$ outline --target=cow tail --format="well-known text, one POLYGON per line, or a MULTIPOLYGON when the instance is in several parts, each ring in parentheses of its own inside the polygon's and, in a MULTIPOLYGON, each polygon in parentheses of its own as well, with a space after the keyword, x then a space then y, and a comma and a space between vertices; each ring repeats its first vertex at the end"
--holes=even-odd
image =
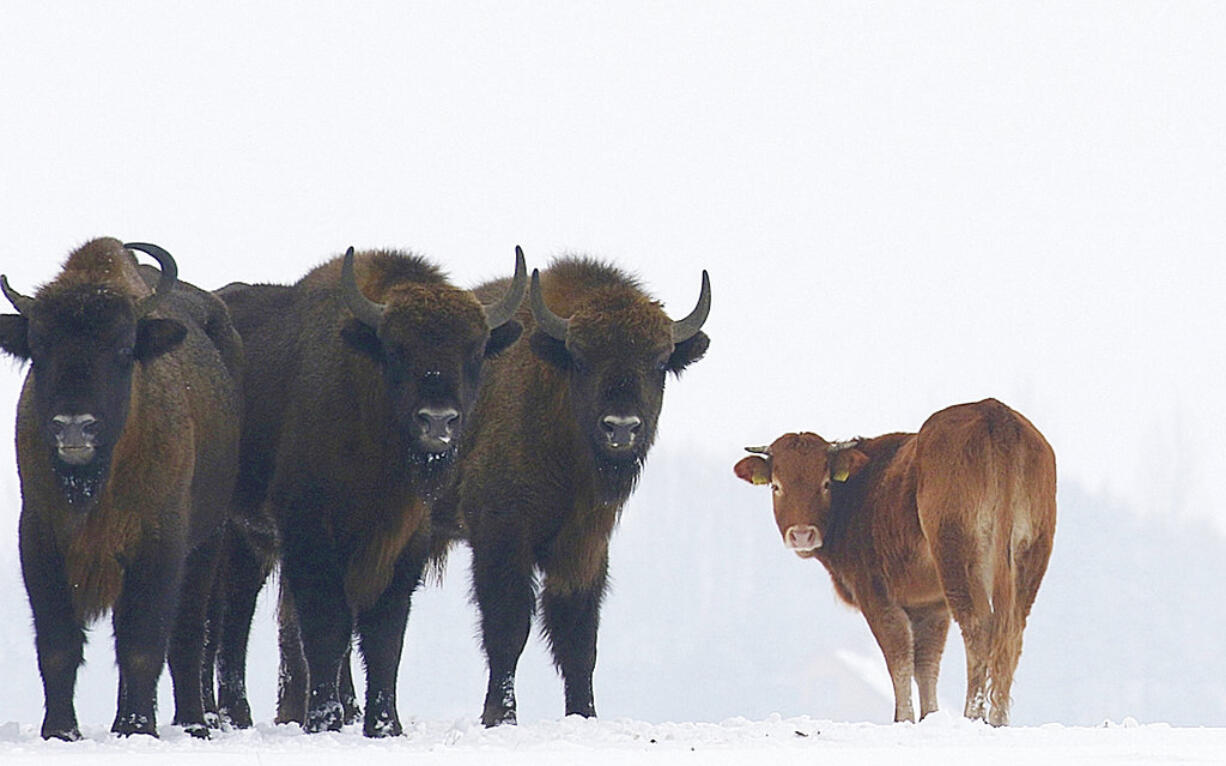
POLYGON ((988 672, 990 683, 991 722, 997 724, 1007 723, 1013 674, 1021 651, 1022 621, 1018 610, 1017 595, 1018 571, 1013 543, 1014 521, 1017 514, 1025 510, 1016 506, 1025 500, 1024 487, 1018 486, 1022 479, 1021 465, 1013 465, 1000 476, 999 501, 1002 505, 996 519, 991 565, 993 569, 992 588, 992 615, 989 642, 988 672))

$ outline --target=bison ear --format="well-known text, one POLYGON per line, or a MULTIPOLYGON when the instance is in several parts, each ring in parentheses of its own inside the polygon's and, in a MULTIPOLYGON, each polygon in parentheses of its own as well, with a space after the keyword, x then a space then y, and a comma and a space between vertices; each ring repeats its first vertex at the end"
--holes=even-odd
POLYGON ((870 458, 864 453, 858 449, 849 447, 838 451, 832 457, 829 464, 831 479, 836 482, 845 482, 855 475, 869 462, 870 458))
POLYGON ((521 323, 513 319, 489 331, 490 337, 486 344, 484 354, 486 358, 494 357, 510 347, 522 335, 523 327, 521 323))
POLYGON ((757 485, 766 484, 770 482, 770 466, 765 459, 757 455, 752 455, 743 458, 735 464, 734 469, 735 474, 744 481, 757 485))
POLYGON ((531 335, 529 342, 531 348, 537 356, 554 366, 564 370, 569 369, 571 365, 571 357, 565 346, 565 342, 556 339, 542 331, 538 330, 531 335))
POLYGON ((704 332, 700 331, 692 337, 676 346, 667 363, 668 370, 678 375, 689 365, 701 359, 705 354, 709 345, 709 338, 704 332))
POLYGON ((31 357, 28 342, 28 320, 24 316, 17 314, 0 315, 0 350, 18 359, 27 360, 31 357))
POLYGON ((174 319, 142 318, 137 322, 136 341, 133 355, 137 361, 145 362, 153 359, 175 348, 186 338, 187 328, 180 322, 174 319))
POLYGON ((350 318, 345 322, 340 331, 341 336, 346 345, 353 349, 370 357, 378 362, 382 362, 382 347, 375 330, 363 322, 355 318, 350 318))

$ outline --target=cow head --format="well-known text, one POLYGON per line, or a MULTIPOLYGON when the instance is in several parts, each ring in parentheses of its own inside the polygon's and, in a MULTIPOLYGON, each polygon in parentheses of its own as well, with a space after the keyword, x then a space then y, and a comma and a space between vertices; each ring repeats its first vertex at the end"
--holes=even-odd
POLYGON ((372 357, 381 368, 396 428, 404 437, 412 460, 433 464, 453 457, 465 416, 474 404, 484 360, 506 349, 521 335, 522 325, 512 317, 522 301, 528 283, 523 251, 517 246, 515 272, 505 296, 491 305, 483 305, 469 292, 441 282, 398 281, 387 287, 380 302, 372 301, 358 288, 353 247, 344 256, 341 278, 341 293, 354 318, 345 324, 341 334, 348 345, 372 357))
POLYGON ((0 286, 19 314, 0 316, 0 348, 17 358, 30 361, 34 413, 51 457, 51 464, 70 503, 81 507, 97 496, 109 470, 110 456, 128 417, 134 369, 179 345, 188 331, 179 321, 150 316, 177 281, 177 268, 173 258, 158 246, 140 243, 122 245, 115 239, 101 239, 88 243, 70 256, 61 275, 32 298, 16 292, 1 275, 0 286), (129 249, 143 251, 153 256, 161 266, 161 279, 151 295, 138 275, 129 249))
POLYGON ((745 449, 753 454, 740 460, 733 468, 737 476, 750 483, 771 486, 775 519, 786 547, 802 558, 815 557, 822 547, 830 527, 831 505, 835 485, 849 480, 857 474, 870 459, 852 443, 829 443, 814 433, 789 433, 779 438, 768 447, 750 447, 745 449))
POLYGON ((704 269, 698 304, 686 318, 672 321, 658 303, 647 298, 635 286, 618 284, 592 289, 581 298, 569 319, 557 316, 544 304, 538 271, 533 272, 529 301, 537 328, 529 342, 539 357, 567 372, 572 412, 596 459, 597 468, 609 482, 608 495, 623 497, 629 493, 655 436, 667 373, 677 374, 704 355, 710 340, 701 329, 710 311, 710 280, 704 269))

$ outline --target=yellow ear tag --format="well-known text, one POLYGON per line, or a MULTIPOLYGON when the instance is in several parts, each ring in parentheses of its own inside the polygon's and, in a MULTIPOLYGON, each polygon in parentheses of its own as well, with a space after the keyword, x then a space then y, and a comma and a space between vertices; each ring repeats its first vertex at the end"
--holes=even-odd
POLYGON ((769 483, 769 478, 758 474, 755 474, 752 478, 752 483, 755 485, 763 485, 769 483))
POLYGON ((832 479, 837 482, 845 482, 849 477, 849 469, 845 468, 842 468, 832 475, 832 479))

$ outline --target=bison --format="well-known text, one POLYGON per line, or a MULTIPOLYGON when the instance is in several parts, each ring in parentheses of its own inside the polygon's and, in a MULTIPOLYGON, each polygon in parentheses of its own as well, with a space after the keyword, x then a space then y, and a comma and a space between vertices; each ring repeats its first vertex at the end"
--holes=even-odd
POLYGON ((282 581, 293 606, 288 615, 300 635, 300 646, 281 648, 304 655, 309 683, 294 673, 282 690, 278 720, 299 719, 307 731, 339 730, 346 718, 341 691, 351 637, 356 632, 366 669, 364 734, 375 738, 402 733, 396 706, 396 681, 411 597, 436 546, 436 536, 453 534, 453 529, 436 530, 429 505, 449 473, 487 361, 518 340, 522 327, 514 317, 528 286, 523 254, 517 247, 515 277, 484 305, 472 292, 452 286, 438 267, 417 255, 395 251, 349 252, 314 269, 294 285, 232 285, 220 290, 249 349, 235 518, 258 531, 263 514, 276 520, 276 536, 256 534, 261 545, 240 545, 231 560, 229 605, 218 663, 222 712, 249 714, 242 682, 242 664, 252 604, 268 570, 251 551, 279 547, 282 581), (304 683, 302 699, 294 699, 295 682, 304 683))
POLYGON ((839 598, 862 612, 885 657, 894 688, 896 721, 914 720, 911 687, 913 675, 919 687, 921 718, 937 709, 936 685, 951 613, 962 631, 967 657, 966 718, 986 719, 995 726, 1008 724, 1011 684, 1022 647, 1022 633, 1049 559, 1056 520, 1056 474, 1054 453, 1042 435, 1025 417, 995 399, 953 406, 933 414, 916 433, 898 433, 831 444, 814 433, 788 433, 736 463, 735 474, 747 482, 772 486, 775 519, 786 546, 802 558, 817 558, 829 571, 839 598))
MULTIPOLYGON (((489 676, 482 721, 487 726, 516 722, 514 679, 536 604, 535 572, 543 573, 541 601, 545 633, 564 681, 566 714, 595 715, 592 686, 599 612, 606 584, 608 541, 619 515, 633 489, 655 435, 667 373, 678 374, 705 354, 710 340, 701 329, 710 309, 710 283, 704 270, 698 306, 684 319, 673 322, 635 279, 615 267, 590 259, 564 256, 543 273, 533 271, 529 309, 519 317, 530 333, 528 344, 521 343, 491 362, 461 448, 455 480, 440 506, 461 513, 472 551, 472 576, 489 676)), ((500 281, 478 288, 478 294, 490 296, 506 288, 500 281)))
POLYGON ((104 238, 89 242, 70 255, 59 275, 32 298, 16 293, 1 276, 0 287, 19 313, 0 316, 0 349, 31 364, 17 408, 17 456, 23 502, 19 525, 21 567, 34 619, 36 650, 45 696, 44 738, 80 739, 73 699, 78 667, 82 664, 86 625, 112 610, 120 689, 112 732, 156 734, 156 685, 168 651, 176 704, 174 722, 197 736, 207 736, 200 679, 204 623, 221 534, 237 469, 239 381, 243 350, 223 304, 213 296, 177 280, 175 259, 157 246, 104 238), (158 260, 161 271, 139 266, 129 250, 141 250, 158 260))

